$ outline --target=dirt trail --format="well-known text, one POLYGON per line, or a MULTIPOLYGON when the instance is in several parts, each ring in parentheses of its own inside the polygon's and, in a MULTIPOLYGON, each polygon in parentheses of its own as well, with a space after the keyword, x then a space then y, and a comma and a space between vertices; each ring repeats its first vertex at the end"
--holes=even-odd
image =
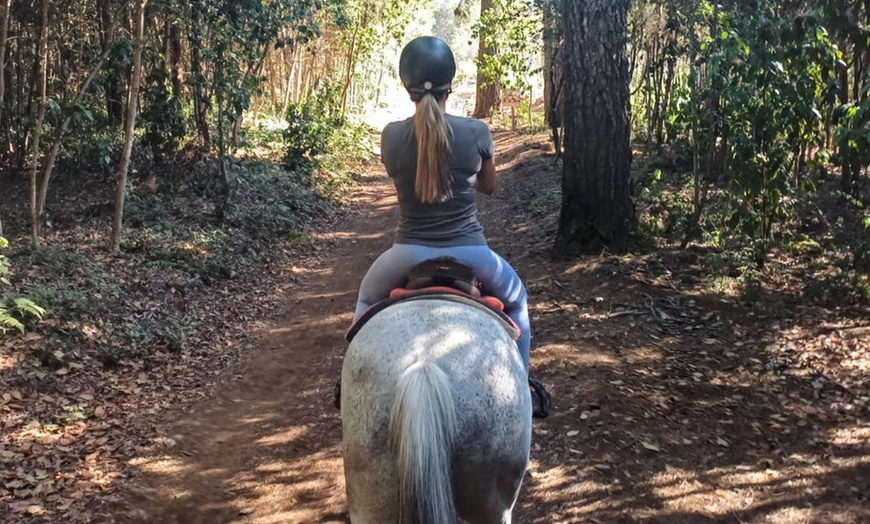
MULTIPOLYGON (((494 197, 481 200, 480 214, 492 246, 515 265, 530 290, 533 331, 532 372, 543 379, 554 395, 555 410, 549 419, 536 423, 531 466, 515 516, 518 523, 666 522, 671 523, 870 523, 870 414, 834 375, 820 375, 787 360, 790 334, 811 331, 845 312, 818 312, 818 326, 792 325, 787 304, 774 313, 748 309, 728 297, 698 292, 696 262, 674 267, 652 259, 602 256, 564 263, 550 262, 547 255, 555 221, 553 195, 559 177, 543 138, 497 134, 501 183, 494 197)), ((133 461, 134 475, 112 522, 185 523, 311 523, 346 522, 339 417, 330 402, 357 287, 369 263, 391 242, 396 216, 392 188, 377 167, 359 188, 355 206, 335 230, 318 235, 321 252, 297 271, 303 283, 253 352, 237 383, 161 429, 167 447, 133 461)))
POLYGON ((346 344, 342 337, 350 320, 360 279, 375 256, 389 246, 395 222, 395 203, 385 177, 377 171, 360 189, 355 197, 356 205, 336 230, 321 234, 319 240, 329 246, 298 273, 304 283, 263 338, 234 386, 185 414, 164 431, 167 444, 163 454, 138 459, 130 497, 117 521, 191 524, 244 521, 253 523, 340 522, 345 507, 340 445, 340 420, 329 395, 340 370, 340 358, 346 344))

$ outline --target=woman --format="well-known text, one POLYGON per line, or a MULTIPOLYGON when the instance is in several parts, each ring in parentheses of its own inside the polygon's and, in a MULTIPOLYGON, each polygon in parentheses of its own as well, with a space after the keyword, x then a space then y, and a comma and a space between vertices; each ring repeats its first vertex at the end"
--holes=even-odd
MULTIPOLYGON (((521 329, 522 334, 517 343, 526 371, 529 366, 530 330, 526 291, 520 278, 510 265, 488 247, 482 227, 476 218, 476 192, 491 196, 496 186, 493 140, 489 128, 482 121, 449 115, 444 112, 456 69, 453 55, 447 43, 435 37, 419 37, 408 43, 402 52, 399 66, 400 78, 416 107, 415 117, 389 124, 383 130, 381 140, 382 161, 396 188, 400 210, 400 220, 395 244, 375 261, 362 281, 355 313, 356 319, 371 305, 387 297, 391 290, 404 285, 410 270, 419 263, 437 257, 451 257, 473 269, 485 292, 501 300, 507 313, 521 329)), ((535 416, 546 416, 550 400, 538 381, 530 380, 537 394, 532 396, 535 416)))

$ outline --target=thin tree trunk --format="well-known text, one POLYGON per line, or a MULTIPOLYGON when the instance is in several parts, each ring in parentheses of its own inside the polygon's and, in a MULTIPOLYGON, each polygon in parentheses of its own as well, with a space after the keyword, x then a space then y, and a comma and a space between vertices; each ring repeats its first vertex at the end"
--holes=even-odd
POLYGON ((173 89, 173 95, 178 101, 183 97, 183 87, 181 77, 182 44, 181 37, 181 26, 177 23, 172 23, 169 32, 169 51, 168 56, 170 67, 171 81, 173 89))
POLYGON ((201 32, 203 0, 194 0, 192 8, 190 41, 191 51, 191 72, 195 119, 201 144, 207 148, 210 143, 208 120, 208 103, 203 91, 205 80, 202 67, 202 54, 201 50, 202 44, 201 32))
POLYGON ((226 157, 224 130, 224 109, 223 90, 222 85, 224 81, 224 76, 223 43, 218 45, 214 76, 214 87, 217 99, 217 115, 218 123, 217 130, 218 136, 219 170, 222 187, 221 201, 218 206, 218 218, 219 222, 223 222, 229 205, 230 197, 230 185, 229 174, 226 168, 225 155, 226 157))
MULTIPOLYGON (((263 49, 262 53, 256 61, 250 61, 247 66, 245 73, 238 88, 243 89, 249 79, 252 75, 256 78, 261 78, 263 69, 269 55, 270 46, 266 45, 263 49)), ((240 136, 244 115, 244 109, 240 108, 232 112, 233 123, 232 132, 232 143, 235 151, 240 145, 241 141, 240 136)))
POLYGON ((347 56, 347 63, 344 84, 342 89, 341 102, 341 114, 344 115, 346 111, 348 94, 353 78, 353 72, 355 63, 356 45, 358 34, 360 27, 365 25, 367 22, 367 12, 361 24, 358 24, 355 28, 353 33, 349 50, 347 56))
POLYGON ((6 87, 5 83, 6 57, 8 31, 9 13, 11 4, 11 0, 3 0, 0 4, 0 128, 7 127, 3 125, 5 113, 5 95, 6 87))
MULTIPOLYGON (((23 171, 26 162, 28 151, 26 144, 27 129, 25 125, 25 115, 31 115, 27 106, 28 113, 24 113, 26 105, 25 87, 32 86, 28 91, 32 92, 36 82, 28 83, 24 81, 25 71, 21 39, 16 37, 12 43, 15 49, 10 49, 10 60, 14 55, 15 69, 15 87, 14 92, 15 102, 12 106, 15 111, 14 121, 16 128, 16 136, 18 140, 14 142, 11 129, 8 134, 8 149, 13 152, 15 164, 19 171, 23 171)), ((10 87, 14 84, 10 83, 10 87)))
MULTIPOLYGON (((55 129, 52 145, 51 145, 42 170, 42 174, 37 205, 37 211, 40 225, 44 211, 48 188, 54 165, 61 146, 63 138, 73 118, 73 114, 68 114, 55 129)), ((75 97, 71 102, 71 106, 79 103, 86 93, 96 76, 103 67, 111 51, 111 40, 103 53, 91 70, 88 76, 79 87, 75 97)))
POLYGON ((39 163, 41 130, 46 112, 47 80, 48 61, 47 52, 47 35, 49 0, 42 0, 42 9, 40 27, 38 38, 37 50, 39 93, 37 116, 33 133, 32 154, 30 176, 30 204, 31 226, 31 242, 34 247, 39 247, 39 223, 37 177, 39 163))
POLYGON ((135 5, 134 18, 134 42, 131 80, 128 94, 125 118, 125 138, 117 173, 117 181, 111 240, 111 253, 115 255, 119 253, 127 177, 131 156, 138 102, 139 90, 141 75, 141 59, 144 36, 144 13, 147 0, 138 0, 135 5))
POLYGON ((547 2, 544 7, 544 33, 543 52, 544 92, 545 110, 547 123, 551 130, 551 134, 557 159, 561 156, 561 145, 559 129, 562 125, 563 102, 562 87, 562 76, 563 72, 561 46, 563 31, 561 16, 552 2, 547 2))
POLYGON ((628 0, 585 0, 564 2, 563 21, 565 29, 564 64, 565 113, 564 118, 564 136, 565 146, 562 184, 563 196, 554 254, 558 259, 580 252, 597 252, 604 247, 620 249, 627 245, 632 230, 634 211, 630 196, 630 175, 631 157, 629 115, 629 79, 626 52, 628 0))
MULTIPOLYGON (((121 77, 123 73, 123 66, 114 59, 106 77, 105 101, 108 120, 111 126, 120 125, 123 114, 123 107, 121 89, 121 77)), ((101 46, 105 49, 113 39, 113 33, 120 17, 117 13, 112 12, 110 0, 98 0, 97 7, 99 12, 101 32, 100 36, 101 46)))
POLYGON ((290 67, 286 82, 281 114, 285 116, 291 100, 291 96, 294 90, 295 84, 295 79, 298 66, 297 59, 298 61, 296 47, 292 54, 292 60, 290 64, 290 67))
MULTIPOLYGON (((497 52, 496 48, 487 46, 481 35, 478 48, 478 66, 475 107, 472 117, 481 119, 491 117, 495 109, 499 107, 501 103, 499 86, 496 79, 487 78, 481 71, 481 66, 486 56, 493 56, 497 52)), ((494 9, 493 0, 481 0, 481 7, 480 11, 482 16, 488 11, 494 9)))

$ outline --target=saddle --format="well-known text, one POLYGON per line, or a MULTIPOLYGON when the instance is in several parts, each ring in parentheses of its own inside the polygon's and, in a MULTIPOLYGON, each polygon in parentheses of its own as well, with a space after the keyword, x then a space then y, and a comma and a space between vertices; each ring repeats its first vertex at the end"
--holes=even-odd
POLYGON ((378 302, 367 309, 352 325, 345 335, 345 339, 350 342, 368 320, 384 309, 398 302, 430 298, 437 298, 464 303, 485 311, 495 317, 514 339, 520 338, 520 329, 504 311, 504 304, 496 297, 482 296, 479 283, 471 268, 460 263, 451 257, 440 257, 424 261, 410 270, 407 284, 403 288, 394 289, 388 298, 378 302))
POLYGON ((446 287, 461 291, 477 299, 481 299, 480 284, 471 268, 460 263, 451 257, 440 257, 422 262, 410 270, 406 290, 416 290, 434 287, 446 287))
MULTIPOLYGON (((504 305, 498 298, 482 295, 480 285, 471 268, 450 257, 439 257, 421 262, 409 272, 407 284, 402 288, 394 289, 388 298, 378 302, 367 309, 352 325, 345 335, 345 339, 350 342, 366 322, 379 312, 391 305, 402 301, 431 298, 451 300, 471 305, 483 310, 493 315, 515 340, 521 336, 521 331, 514 321, 504 313, 504 305)), ((551 403, 550 395, 539 381, 530 377, 529 383, 533 393, 533 417, 538 418, 547 418, 551 403)), ((341 386, 340 381, 334 387, 333 404, 339 410, 341 386)))

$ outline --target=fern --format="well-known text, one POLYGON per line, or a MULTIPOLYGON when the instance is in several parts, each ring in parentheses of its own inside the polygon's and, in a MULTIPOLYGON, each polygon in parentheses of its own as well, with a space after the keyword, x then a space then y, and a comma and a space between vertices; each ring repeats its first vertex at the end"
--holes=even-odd
MULTIPOLYGON (((13 298, 10 305, 7 297, 0 296, 0 334, 4 334, 11 330, 17 330, 23 334, 25 330, 25 326, 19 318, 34 317, 41 320, 47 311, 29 299, 22 297, 13 298)), ((7 257, 0 253, 0 283, 7 286, 11 285, 7 277, 12 274, 10 264, 7 257)), ((0 248, 4 248, 8 246, 7 240, 0 235, 0 248)))
POLYGON ((22 333, 24 333, 24 325, 10 314, 7 308, 0 306, 0 333, 4 334, 13 329, 16 329, 22 333))
POLYGON ((24 316, 30 315, 41 320, 47 311, 27 298, 20 297, 14 299, 14 309, 24 316))

